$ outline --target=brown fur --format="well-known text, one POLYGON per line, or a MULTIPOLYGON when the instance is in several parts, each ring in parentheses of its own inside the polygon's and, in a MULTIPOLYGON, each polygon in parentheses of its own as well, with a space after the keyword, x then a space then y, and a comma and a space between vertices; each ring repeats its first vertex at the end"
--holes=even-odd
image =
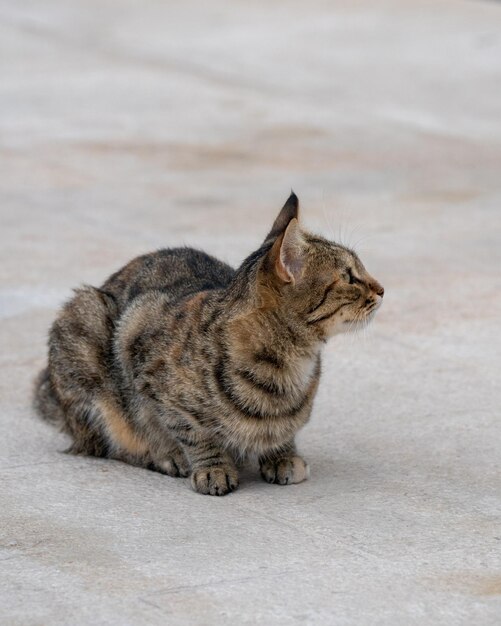
POLYGON ((220 496, 238 487, 237 463, 250 456, 258 458, 263 479, 280 484, 300 482, 308 476, 308 466, 296 452, 294 436, 309 418, 320 375, 320 348, 330 336, 368 322, 382 301, 383 289, 366 271, 356 254, 344 247, 303 231, 297 222, 298 202, 293 193, 280 213, 262 247, 247 258, 237 271, 204 253, 189 249, 164 250, 137 258, 107 280, 102 288, 84 287, 63 307, 49 334, 49 365, 38 378, 35 397, 38 412, 73 436, 72 452, 118 459, 176 476, 190 476, 194 490, 220 496))

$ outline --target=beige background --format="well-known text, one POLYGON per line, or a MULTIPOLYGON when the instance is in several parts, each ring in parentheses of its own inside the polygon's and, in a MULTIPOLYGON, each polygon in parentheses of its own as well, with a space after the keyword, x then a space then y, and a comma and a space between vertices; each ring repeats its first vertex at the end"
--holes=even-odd
POLYGON ((357 2, 169 2, 165 0, 0 1, 0 215, 1 219, 0 606, 1 624, 214 624, 495 625, 501 616, 500 424, 501 306, 501 3, 460 0, 357 2), (65 439, 35 419, 29 403, 31 380, 45 360, 45 334, 59 304, 82 282, 98 284, 133 256, 160 247, 183 244, 201 247, 235 264, 259 244, 292 186, 301 199, 304 224, 323 234, 355 245, 368 268, 386 287, 385 303, 367 335, 334 340, 325 350, 324 373, 312 420, 300 435, 301 448, 311 464, 311 481, 292 487, 269 486, 247 472, 237 493, 221 500, 191 493, 188 483, 116 463, 64 456, 65 439))

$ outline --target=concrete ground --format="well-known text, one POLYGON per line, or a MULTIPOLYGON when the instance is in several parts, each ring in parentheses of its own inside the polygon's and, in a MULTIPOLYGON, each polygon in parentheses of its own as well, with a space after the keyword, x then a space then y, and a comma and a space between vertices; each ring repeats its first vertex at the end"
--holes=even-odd
POLYGON ((327 2, 170 2, 157 0, 29 0, 22 3, 0 0, 1 421, 0 458, 0 623, 11 625, 236 625, 352 624, 357 625, 492 625, 501 623, 500 369, 501 365, 501 3, 451 0, 327 2), (292 186, 301 198, 305 225, 356 246, 367 267, 386 287, 385 303, 367 335, 338 339, 326 346, 323 378, 311 422, 300 435, 300 446, 311 465, 311 480, 295 487, 269 486, 249 469, 238 492, 221 499, 195 495, 186 482, 117 463, 63 455, 67 440, 34 417, 30 404, 31 381, 45 360, 45 334, 59 304, 82 282, 97 284, 133 256, 163 246, 187 244, 201 247, 235 264, 259 244, 292 186))

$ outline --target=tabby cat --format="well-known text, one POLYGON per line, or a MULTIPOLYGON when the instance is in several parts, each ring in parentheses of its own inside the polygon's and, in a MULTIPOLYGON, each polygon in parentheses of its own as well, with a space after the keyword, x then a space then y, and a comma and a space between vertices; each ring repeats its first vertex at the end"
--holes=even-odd
POLYGON ((283 485, 301 482, 309 476, 308 466, 296 450, 294 435, 308 420, 319 381, 321 348, 330 336, 369 322, 379 307, 385 290, 369 275, 354 251, 303 230, 298 223, 298 199, 292 192, 260 248, 245 259, 237 271, 205 253, 189 248, 166 249, 136 258, 112 276, 99 288, 87 286, 76 290, 72 299, 63 308, 50 330, 48 366, 41 372, 36 382, 35 403, 40 414, 66 431, 73 439, 70 452, 117 459, 174 476, 190 476, 193 489, 201 494, 224 495, 238 487, 237 465, 247 458, 257 458, 264 481, 283 485))

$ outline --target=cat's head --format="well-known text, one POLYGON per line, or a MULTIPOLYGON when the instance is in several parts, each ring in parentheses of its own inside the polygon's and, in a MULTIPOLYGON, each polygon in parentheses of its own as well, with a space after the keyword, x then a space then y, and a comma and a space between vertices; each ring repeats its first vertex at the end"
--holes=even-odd
POLYGON ((298 221, 298 198, 293 192, 276 219, 264 243, 265 255, 262 259, 257 276, 258 288, 264 307, 277 307, 286 312, 298 323, 302 324, 323 339, 338 333, 348 331, 370 321, 381 304, 384 293, 383 286, 368 273, 356 253, 342 245, 330 241, 320 236, 313 235, 302 229, 298 221))

